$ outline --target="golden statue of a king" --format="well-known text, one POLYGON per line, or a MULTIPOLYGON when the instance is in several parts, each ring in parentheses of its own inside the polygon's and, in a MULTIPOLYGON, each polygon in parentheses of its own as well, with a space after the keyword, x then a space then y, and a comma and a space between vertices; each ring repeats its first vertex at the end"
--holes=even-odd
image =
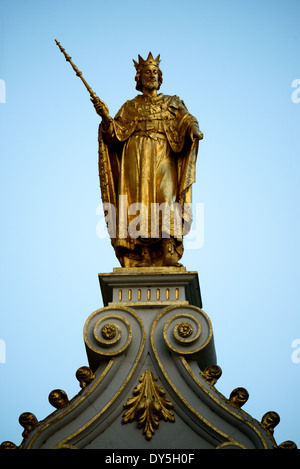
POLYGON ((196 162, 199 139, 203 138, 196 119, 189 113, 183 102, 178 97, 157 93, 162 83, 162 73, 160 67, 160 55, 155 60, 150 52, 145 61, 139 54, 137 62, 133 60, 136 70, 136 89, 142 93, 124 104, 114 118, 110 117, 106 104, 97 97, 92 100, 96 110, 102 119, 99 128, 99 171, 101 191, 109 234, 117 257, 122 267, 151 266, 180 266, 179 261, 183 253, 183 235, 187 234, 190 228, 192 218, 191 201, 191 186, 195 182, 196 162))

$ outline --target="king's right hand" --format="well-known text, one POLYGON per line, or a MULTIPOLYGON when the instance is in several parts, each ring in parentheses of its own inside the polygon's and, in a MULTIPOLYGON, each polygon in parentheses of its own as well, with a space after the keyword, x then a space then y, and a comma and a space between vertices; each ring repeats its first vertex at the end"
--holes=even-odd
POLYGON ((96 96, 96 97, 91 98, 91 100, 94 105, 96 111, 99 116, 101 116, 102 120, 105 122, 109 122, 111 119, 107 105, 96 96))

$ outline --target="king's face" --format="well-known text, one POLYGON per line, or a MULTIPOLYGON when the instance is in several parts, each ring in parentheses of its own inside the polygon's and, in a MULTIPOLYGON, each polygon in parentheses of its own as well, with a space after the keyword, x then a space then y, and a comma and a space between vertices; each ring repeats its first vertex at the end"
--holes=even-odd
POLYGON ((143 88, 145 88, 149 90, 158 89, 159 85, 159 79, 158 68, 154 65, 147 65, 142 68, 141 75, 141 81, 143 88))

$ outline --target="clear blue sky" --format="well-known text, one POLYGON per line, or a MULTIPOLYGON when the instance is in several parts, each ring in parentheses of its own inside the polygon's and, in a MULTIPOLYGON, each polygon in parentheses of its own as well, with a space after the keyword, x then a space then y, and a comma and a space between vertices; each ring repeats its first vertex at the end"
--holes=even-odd
POLYGON ((161 91, 166 94, 178 94, 198 120, 205 137, 200 146, 193 200, 204 207, 204 244, 196 249, 186 247, 183 262, 187 269, 199 272, 204 310, 212 319, 218 362, 224 372, 216 387, 227 397, 234 388, 244 386, 251 396, 243 409, 259 421, 268 410, 275 410, 282 417, 274 435, 278 444, 289 439, 300 445, 299 418, 300 351, 292 347, 300 336, 299 291, 299 245, 300 103, 292 101, 293 81, 300 78, 300 0, 209 1, 195 0, 155 0, 151 2, 86 0, 2 0, 0 8, 0 80, 5 83, 5 102, 0 103, 1 199, 0 343, 5 350, 0 357, 0 441, 9 440, 20 444, 22 429, 17 420, 22 412, 32 411, 40 421, 54 410, 48 402, 48 394, 55 388, 63 388, 71 399, 80 389, 74 374, 79 367, 88 364, 82 335, 85 319, 102 305, 97 273, 110 271, 118 265, 108 238, 100 238, 96 230, 101 217, 96 210, 101 202, 97 169, 97 130, 99 122, 84 87, 56 46, 54 38, 60 41, 96 92, 107 104, 113 116, 122 104, 136 95, 132 60, 151 51, 155 56, 160 53, 164 80, 161 91))

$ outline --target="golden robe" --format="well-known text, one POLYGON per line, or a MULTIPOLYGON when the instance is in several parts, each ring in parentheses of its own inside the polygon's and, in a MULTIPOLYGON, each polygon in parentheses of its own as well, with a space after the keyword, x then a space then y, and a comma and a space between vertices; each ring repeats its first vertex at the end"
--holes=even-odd
POLYGON ((122 266, 124 254, 136 260, 138 265, 141 260, 143 247, 150 246, 154 264, 161 265, 161 238, 168 238, 172 241, 179 259, 183 252, 182 236, 188 232, 191 224, 191 186, 195 181, 195 175, 198 141, 191 136, 191 127, 198 127, 197 120, 189 113, 184 104, 178 97, 160 94, 155 98, 139 95, 125 103, 111 122, 108 129, 104 129, 101 123, 99 127, 99 171, 102 199, 111 240, 119 260, 122 266), (175 204, 180 208, 181 230, 174 229, 174 215, 155 212, 155 207, 162 207, 161 203, 171 207, 175 204), (110 210, 108 206, 113 206, 115 210, 110 210))

